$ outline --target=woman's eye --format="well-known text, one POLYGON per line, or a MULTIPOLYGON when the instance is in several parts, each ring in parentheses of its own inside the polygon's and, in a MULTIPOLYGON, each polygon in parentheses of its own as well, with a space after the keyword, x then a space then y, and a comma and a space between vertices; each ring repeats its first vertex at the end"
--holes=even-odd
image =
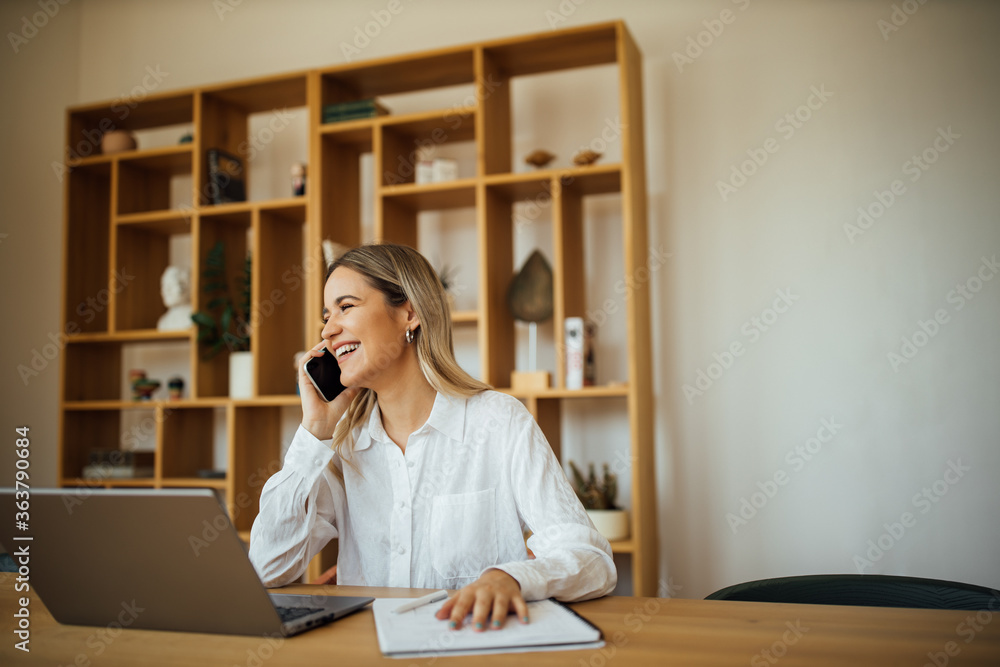
POLYGON ((341 304, 339 307, 341 312, 345 312, 349 308, 353 307, 352 304, 341 304))

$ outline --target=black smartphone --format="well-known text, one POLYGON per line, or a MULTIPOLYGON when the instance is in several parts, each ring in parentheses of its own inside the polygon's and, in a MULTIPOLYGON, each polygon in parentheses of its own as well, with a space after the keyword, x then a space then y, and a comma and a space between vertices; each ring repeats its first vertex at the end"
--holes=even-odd
POLYGON ((322 357, 312 357, 306 362, 304 367, 306 374, 319 394, 326 402, 330 402, 347 388, 340 382, 340 369, 339 364, 330 351, 324 347, 322 357))

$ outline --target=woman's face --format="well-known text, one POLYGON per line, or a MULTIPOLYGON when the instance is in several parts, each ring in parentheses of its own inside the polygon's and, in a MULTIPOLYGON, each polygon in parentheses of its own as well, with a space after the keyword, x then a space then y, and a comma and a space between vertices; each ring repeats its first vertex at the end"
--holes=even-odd
POLYGON ((324 325, 322 336, 330 350, 337 359, 341 370, 341 380, 344 385, 369 388, 377 391, 382 379, 394 377, 393 369, 399 364, 405 350, 405 331, 416 326, 415 314, 411 315, 409 305, 394 307, 387 305, 382 293, 371 287, 360 273, 345 267, 338 267, 328 279, 324 291, 324 325))

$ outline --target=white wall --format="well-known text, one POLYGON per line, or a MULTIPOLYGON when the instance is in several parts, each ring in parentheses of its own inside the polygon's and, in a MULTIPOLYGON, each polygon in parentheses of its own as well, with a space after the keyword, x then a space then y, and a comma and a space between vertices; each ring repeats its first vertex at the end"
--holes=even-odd
MULTIPOLYGON (((1000 320, 1000 281, 976 282, 983 261, 1000 253, 997 108, 1000 103, 1000 48, 994 45, 1000 7, 990 2, 895 3, 916 10, 898 30, 883 36, 878 22, 892 20, 893 3, 848 1, 646 2, 639 0, 488 3, 422 0, 409 3, 360 54, 365 58, 546 30, 561 8, 568 26, 624 18, 644 53, 651 246, 672 255, 652 276, 662 590, 693 598, 742 580, 803 573, 856 572, 870 540, 890 548, 864 572, 936 577, 1000 587, 1000 487, 990 480, 1000 471, 997 325, 1000 320), (850 238, 845 228, 898 178, 901 195, 866 229, 850 238), (765 145, 767 160, 723 199, 718 183, 765 145), (917 354, 894 368, 888 357, 917 332, 917 354), (700 37, 707 46, 687 64, 673 58, 700 37), (838 425, 826 444, 812 440, 826 419, 838 425), (907 162, 925 151, 935 162, 917 174, 907 162), (939 311, 942 321, 925 341, 917 331, 939 311), (781 290, 793 300, 783 314, 769 311, 781 290), (936 136, 949 128, 956 138, 935 156, 936 136), (743 498, 762 506, 736 525, 743 498), (978 292, 968 301, 951 291, 968 282, 978 292), (798 111, 805 120, 795 129, 781 119, 798 111), (694 395, 699 370, 715 377, 694 395), (813 88, 830 94, 806 109, 813 88), (743 353, 729 360, 724 352, 737 342, 743 353), (908 511, 910 526, 892 527, 908 511), (794 449, 813 447, 808 461, 794 449), (962 477, 946 471, 960 461, 962 477), (725 9, 730 23, 713 23, 725 9), (774 497, 754 496, 763 485, 774 497), (770 322, 755 330, 754 317, 770 322)), ((64 105, 127 95, 150 65, 168 72, 162 90, 344 62, 340 46, 386 2, 243 2, 220 17, 213 2, 123 2, 84 0, 66 7, 19 53, 2 55, 3 81, 16 93, 4 108, 3 197, 6 206, 0 246, 4 284, 4 433, 20 422, 33 425, 39 482, 53 483, 57 374, 50 368, 24 387, 15 370, 58 329, 60 190, 48 164, 59 153, 64 105)), ((522 147, 541 137, 593 136, 591 121, 608 114, 597 87, 585 122, 578 103, 561 110, 558 90, 534 90, 537 122, 522 147)), ((7 32, 37 5, 23 1, 4 6, 0 24, 7 32)), ((590 299, 612 284, 598 272, 589 281, 590 299)), ((13 468, 5 451, 0 474, 13 468)))

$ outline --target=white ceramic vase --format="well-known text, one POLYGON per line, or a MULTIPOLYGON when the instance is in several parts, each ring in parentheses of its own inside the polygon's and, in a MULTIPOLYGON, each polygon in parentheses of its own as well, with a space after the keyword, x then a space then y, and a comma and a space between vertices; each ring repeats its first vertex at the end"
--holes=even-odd
POLYGON ((629 527, 628 512, 625 510, 587 510, 587 513, 597 530, 609 541, 623 540, 629 537, 629 527))
POLYGON ((231 352, 229 360, 229 392, 230 398, 249 398, 253 396, 253 360, 251 351, 242 351, 240 352, 231 352))

